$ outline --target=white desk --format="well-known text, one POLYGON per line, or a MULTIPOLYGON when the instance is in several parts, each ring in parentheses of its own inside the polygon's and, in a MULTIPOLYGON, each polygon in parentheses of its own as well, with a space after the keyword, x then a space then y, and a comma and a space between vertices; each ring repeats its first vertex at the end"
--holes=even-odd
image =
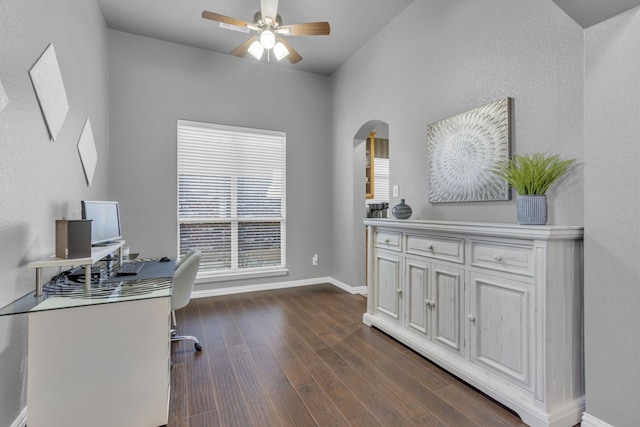
POLYGON ((29 314, 29 339, 27 409, 29 427, 129 427, 155 427, 165 425, 168 419, 170 372, 170 303, 174 262, 149 264, 156 277, 135 281, 104 283, 87 291, 82 284, 68 287, 44 286, 43 296, 37 298, 34 291, 0 310, 0 315, 29 314))

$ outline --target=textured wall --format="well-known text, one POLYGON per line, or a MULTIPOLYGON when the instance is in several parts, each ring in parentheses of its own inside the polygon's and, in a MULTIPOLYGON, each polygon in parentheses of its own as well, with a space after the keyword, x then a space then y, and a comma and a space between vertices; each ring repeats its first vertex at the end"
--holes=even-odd
MULTIPOLYGON (((148 256, 177 255, 177 230, 176 129, 178 119, 183 119, 287 132, 287 265, 291 273, 272 281, 297 280, 328 276, 330 272, 329 239, 330 218, 328 204, 330 190, 329 97, 329 78, 261 63, 246 57, 242 59, 123 33, 110 31, 110 98, 111 172, 111 189, 121 204, 124 235, 132 251, 148 256), (311 258, 318 253, 320 264, 312 267, 311 258), (131 189, 141 189, 142 193, 134 193, 131 189)), ((241 286, 258 282, 254 280, 217 283, 215 287, 241 286)), ((199 289, 214 288, 200 284, 199 289)))
MULTIPOLYGON (((364 252, 364 231, 359 212, 364 192, 364 180, 354 174, 354 135, 363 124, 374 119, 389 123, 391 185, 399 185, 400 197, 391 199, 391 207, 404 197, 413 210, 413 218, 428 219, 516 222, 515 201, 437 204, 427 203, 426 128, 429 124, 508 96, 513 98, 513 152, 520 153, 549 150, 582 160, 583 31, 550 0, 523 3, 504 0, 475 1, 465 0, 453 2, 419 1, 413 3, 333 75, 333 195, 334 217, 333 238, 333 276, 344 282, 359 285, 364 281, 364 263, 351 263, 352 254, 364 252)), ((583 180, 581 168, 549 193, 549 224, 583 225, 583 180)))
POLYGON ((640 82, 638 75, 640 64, 640 7, 585 30, 585 316, 587 413, 614 426, 638 426, 637 388, 640 383, 640 370, 637 366, 640 344, 637 326, 640 322, 640 264, 637 257, 640 252, 640 117, 640 82))
MULTIPOLYGON (((0 77, 10 102, 0 115, 0 307, 34 289, 34 272, 26 267, 28 262, 52 254, 55 250, 55 219, 80 217, 80 199, 85 198, 104 198, 107 190, 108 150, 107 34, 105 24, 95 1, 1 0, 0 5, 0 77), (50 141, 28 72, 50 43, 54 44, 70 107, 66 120, 55 142, 50 141), (99 160, 92 188, 87 186, 76 146, 86 116, 91 119, 99 160)), ((27 320, 25 315, 0 318, 0 426, 10 426, 26 404, 26 390, 27 320)), ((53 275, 56 270, 44 272, 53 275)))

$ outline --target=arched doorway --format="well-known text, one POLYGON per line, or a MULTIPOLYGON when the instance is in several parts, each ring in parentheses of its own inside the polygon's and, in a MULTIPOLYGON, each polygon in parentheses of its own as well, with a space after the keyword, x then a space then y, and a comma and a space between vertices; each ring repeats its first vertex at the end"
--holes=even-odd
POLYGON ((361 220, 368 216, 385 217, 388 211, 389 193, 389 124, 381 120, 371 120, 362 125, 353 138, 354 157, 353 171, 354 187, 354 242, 355 258, 358 268, 358 274, 364 283, 367 284, 366 269, 367 256, 366 249, 366 230, 361 220))

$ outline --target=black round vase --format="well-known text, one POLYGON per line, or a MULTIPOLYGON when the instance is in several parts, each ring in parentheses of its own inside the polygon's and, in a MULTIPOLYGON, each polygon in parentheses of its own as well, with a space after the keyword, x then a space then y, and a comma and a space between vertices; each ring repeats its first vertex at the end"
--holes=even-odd
POLYGON ((395 218, 400 219, 407 219, 411 217, 412 213, 412 208, 408 205, 405 203, 405 199, 401 199, 400 203, 396 205, 392 208, 392 213, 395 218))

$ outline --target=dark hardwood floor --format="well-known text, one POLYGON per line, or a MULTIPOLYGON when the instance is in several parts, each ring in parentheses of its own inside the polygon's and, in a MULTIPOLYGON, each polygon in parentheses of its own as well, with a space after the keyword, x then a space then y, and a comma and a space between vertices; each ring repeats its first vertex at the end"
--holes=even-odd
POLYGON ((517 416, 440 369, 411 350, 379 331, 362 324, 362 315, 366 310, 366 297, 351 295, 330 284, 192 300, 188 306, 177 313, 179 333, 198 336, 205 349, 197 353, 190 342, 173 343, 169 427, 258 426, 428 426, 433 427, 524 426, 517 416))

